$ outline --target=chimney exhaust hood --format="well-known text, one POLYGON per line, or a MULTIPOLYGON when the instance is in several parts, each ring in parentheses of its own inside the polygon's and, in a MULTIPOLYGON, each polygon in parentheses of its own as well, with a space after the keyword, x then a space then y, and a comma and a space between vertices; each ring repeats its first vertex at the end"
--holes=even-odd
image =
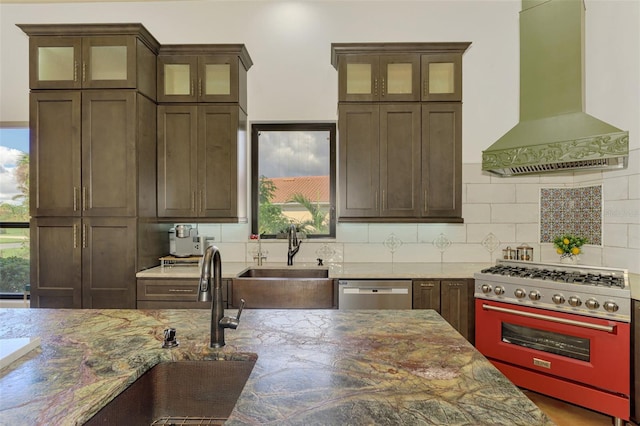
POLYGON ((568 170, 626 168, 628 161, 628 132, 606 123, 584 112, 584 0, 522 0, 522 10, 520 14, 520 122, 483 152, 482 169, 497 175, 504 176, 568 170))

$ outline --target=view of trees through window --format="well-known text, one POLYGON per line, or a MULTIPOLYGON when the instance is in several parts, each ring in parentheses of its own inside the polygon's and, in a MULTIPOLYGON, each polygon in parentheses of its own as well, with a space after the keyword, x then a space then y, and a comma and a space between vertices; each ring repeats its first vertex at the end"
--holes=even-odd
POLYGON ((28 128, 24 126, 0 126, 0 294, 22 293, 25 285, 29 283, 29 157, 28 128))
POLYGON ((284 235, 291 224, 295 224, 298 231, 309 237, 328 236, 335 236, 335 123, 293 123, 291 124, 254 124, 252 130, 252 141, 253 215, 252 232, 267 237, 276 237, 284 235))

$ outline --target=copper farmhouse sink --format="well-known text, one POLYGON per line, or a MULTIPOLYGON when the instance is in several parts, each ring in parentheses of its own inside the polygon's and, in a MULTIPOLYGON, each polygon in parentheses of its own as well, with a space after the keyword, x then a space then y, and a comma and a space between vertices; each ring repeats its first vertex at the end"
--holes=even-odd
POLYGON ((142 375, 130 386, 104 407, 85 424, 90 425, 142 425, 179 424, 189 425, 198 424, 221 425, 230 415, 255 364, 254 360, 227 360, 177 361, 160 363, 142 375))

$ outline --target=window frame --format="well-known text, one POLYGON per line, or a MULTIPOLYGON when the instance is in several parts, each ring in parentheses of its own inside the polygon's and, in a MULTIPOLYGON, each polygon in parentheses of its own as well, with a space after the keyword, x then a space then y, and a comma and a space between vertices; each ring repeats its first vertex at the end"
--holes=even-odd
MULTIPOLYGON (((305 236, 310 239, 329 238, 336 238, 336 173, 337 165, 336 161, 337 141, 337 127, 336 122, 272 122, 270 123, 251 123, 251 191, 250 195, 251 209, 251 233, 255 236, 258 232, 258 228, 259 194, 258 195, 259 179, 259 134, 263 131, 325 131, 329 132, 329 173, 330 181, 329 234, 313 234, 305 236)), ((269 239, 273 239, 277 236, 273 234, 264 234, 260 238, 269 239)))

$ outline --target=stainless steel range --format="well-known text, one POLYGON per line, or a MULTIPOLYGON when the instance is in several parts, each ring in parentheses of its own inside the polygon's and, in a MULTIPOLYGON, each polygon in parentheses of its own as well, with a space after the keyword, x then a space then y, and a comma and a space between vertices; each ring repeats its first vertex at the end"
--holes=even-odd
POLYGON ((474 275, 476 282, 475 297, 502 301, 508 303, 517 303, 556 311, 567 312, 588 316, 630 322, 631 304, 628 271, 623 269, 574 265, 546 264, 518 261, 508 261, 498 260, 496 265, 485 269, 474 275))
POLYGON ((630 417, 630 333, 631 303, 628 273, 625 269, 503 260, 498 260, 496 264, 475 274, 476 322, 476 347, 516 385, 601 412, 613 416, 617 425, 630 417))

